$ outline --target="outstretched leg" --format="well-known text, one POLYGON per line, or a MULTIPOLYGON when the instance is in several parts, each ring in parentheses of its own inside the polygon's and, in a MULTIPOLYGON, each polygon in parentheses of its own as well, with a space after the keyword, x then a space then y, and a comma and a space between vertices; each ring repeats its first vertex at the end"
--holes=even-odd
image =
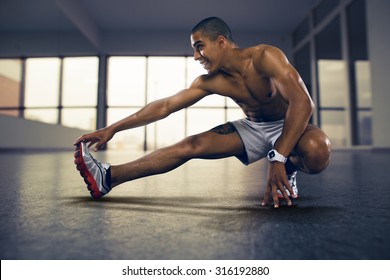
POLYGON ((234 126, 230 123, 218 126, 209 131, 203 133, 188 137, 174 145, 159 149, 141 158, 131 162, 119 165, 111 166, 111 185, 114 187, 122 183, 144 177, 164 173, 173 170, 193 158, 214 159, 223 158, 233 156, 242 156, 245 152, 243 144, 234 126))

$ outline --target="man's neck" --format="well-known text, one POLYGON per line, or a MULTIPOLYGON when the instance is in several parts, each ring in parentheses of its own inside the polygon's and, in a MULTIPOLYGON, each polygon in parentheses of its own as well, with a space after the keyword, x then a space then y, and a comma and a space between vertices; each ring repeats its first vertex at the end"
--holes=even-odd
POLYGON ((237 48, 232 48, 227 51, 227 52, 225 56, 225 61, 220 69, 220 71, 221 71, 228 75, 233 76, 236 74, 243 75, 244 72, 247 67, 249 62, 248 58, 244 56, 241 49, 237 48))

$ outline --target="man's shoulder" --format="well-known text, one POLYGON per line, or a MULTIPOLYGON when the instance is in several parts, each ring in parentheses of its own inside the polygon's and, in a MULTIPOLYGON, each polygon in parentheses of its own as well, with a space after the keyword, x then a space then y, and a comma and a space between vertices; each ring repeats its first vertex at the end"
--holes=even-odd
POLYGON ((275 65, 280 62, 284 62, 288 61, 283 51, 277 47, 272 45, 260 44, 262 45, 257 45, 253 47, 252 56, 252 61, 255 68, 260 74, 269 75, 270 70, 274 69, 275 65))
POLYGON ((259 44, 251 47, 247 48, 248 51, 255 55, 262 55, 276 53, 283 53, 283 51, 279 48, 275 46, 266 44, 259 44))
POLYGON ((215 81, 220 79, 224 77, 223 76, 220 72, 216 71, 218 72, 208 74, 204 74, 199 76, 196 78, 195 79, 192 84, 192 87, 196 87, 200 88, 205 89, 215 81))

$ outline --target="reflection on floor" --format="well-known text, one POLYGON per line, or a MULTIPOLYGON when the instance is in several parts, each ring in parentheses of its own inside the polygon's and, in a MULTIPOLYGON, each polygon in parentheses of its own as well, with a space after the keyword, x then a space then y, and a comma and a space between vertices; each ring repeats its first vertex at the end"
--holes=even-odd
MULTIPOLYGON (((390 152, 354 151, 335 151, 331 164, 326 171, 318 175, 298 174, 300 197, 292 208, 284 206, 279 209, 260 206, 264 188, 267 162, 263 160, 247 167, 233 158, 214 161, 194 160, 169 173, 127 183, 113 190, 109 195, 98 201, 92 199, 74 167, 72 152, 47 153, 0 153, 1 218, 0 223, 0 258, 5 259, 390 259, 390 178, 387 173, 390 152)), ((115 164, 134 159, 139 155, 114 152, 100 152, 97 157, 115 164)))

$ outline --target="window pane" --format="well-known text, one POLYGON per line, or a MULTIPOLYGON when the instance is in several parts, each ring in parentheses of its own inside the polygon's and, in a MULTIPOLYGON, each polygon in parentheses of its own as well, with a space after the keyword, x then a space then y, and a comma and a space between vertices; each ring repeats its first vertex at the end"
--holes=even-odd
POLYGON ((183 57, 150 57, 148 60, 148 79, 147 83, 148 87, 148 102, 163 98, 174 94, 185 88, 186 81, 185 80, 185 65, 186 59, 183 57))
POLYGON ((341 60, 318 60, 318 77, 320 97, 320 107, 330 107, 343 108, 346 106, 347 94, 347 86, 346 71, 345 62, 341 60))
POLYGON ((325 27, 315 38, 316 51, 317 55, 317 59, 341 59, 341 35, 340 18, 338 15, 334 20, 325 27))
POLYGON ((98 57, 83 57, 81 58, 65 58, 63 61, 63 80, 62 103, 63 106, 97 106, 98 71, 98 57))
POLYGON ((295 53, 294 58, 294 65, 297 70, 298 71, 308 90, 310 94, 312 94, 311 75, 312 68, 311 67, 311 59, 310 44, 307 44, 304 46, 295 53))
POLYGON ((324 19, 338 6, 339 2, 339 0, 323 0, 314 10, 314 21, 315 25, 316 25, 322 21, 324 19))
POLYGON ((89 130, 91 131, 96 129, 96 109, 87 108, 83 109, 75 108, 63 108, 61 114, 62 112, 62 125, 82 129, 89 130))
POLYGON ((355 0, 349 5, 347 9, 348 35, 350 55, 352 60, 368 60, 367 41, 366 23, 365 0, 355 0))
POLYGON ((185 110, 181 110, 171 115, 167 118, 151 124, 147 126, 147 146, 148 150, 152 150, 164 147, 175 143, 183 139, 185 135, 185 110))
MULTIPOLYGON (((0 107, 20 107, 20 95, 21 73, 22 64, 21 60, 15 59, 1 59, 0 62, 0 107)), ((11 116, 18 116, 18 110, 1 110, 0 114, 3 114, 11 116)))
MULTIPOLYGON (((145 129, 146 128, 142 127, 137 128, 119 132, 108 142, 108 149, 124 149, 139 150, 143 150, 144 144, 144 133, 145 129)), ((109 108, 107 114, 107 119, 109 125, 124 118, 136 112, 136 109, 119 109, 109 108)))
POLYGON ((26 72, 25 95, 25 107, 41 107, 48 106, 57 107, 59 103, 59 81, 60 59, 56 58, 31 58, 26 60, 26 72))
POLYGON ((188 124, 187 131, 187 135, 191 135, 200 133, 211 129, 218 125, 225 123, 225 109, 199 109, 191 108, 187 110, 187 118, 188 124))
POLYGON ((293 33, 293 42, 294 46, 296 45, 309 34, 310 29, 309 18, 305 18, 305 19, 296 29, 293 33))
POLYGON ((371 145, 372 143, 372 112, 370 111, 358 111, 359 131, 359 143, 357 144, 364 145, 371 145))
POLYGON ((18 117, 19 115, 19 110, 1 110, 0 108, 0 115, 5 115, 13 117, 18 117))
POLYGON ((27 119, 43 122, 47 123, 56 124, 58 123, 58 109, 26 109, 24 112, 24 117, 27 119))
POLYGON ((146 57, 111 57, 108 61, 108 74, 107 91, 108 97, 107 101, 109 106, 141 106, 145 105, 146 65, 146 57))
POLYGON ((366 108, 371 108, 372 106, 372 98, 371 85, 370 66, 370 62, 368 61, 356 61, 355 64, 356 89, 357 93, 358 105, 359 108, 365 107, 366 108))
POLYGON ((321 127, 331 140, 332 146, 337 147, 345 146, 346 145, 345 112, 343 111, 333 111, 321 110, 321 127))

